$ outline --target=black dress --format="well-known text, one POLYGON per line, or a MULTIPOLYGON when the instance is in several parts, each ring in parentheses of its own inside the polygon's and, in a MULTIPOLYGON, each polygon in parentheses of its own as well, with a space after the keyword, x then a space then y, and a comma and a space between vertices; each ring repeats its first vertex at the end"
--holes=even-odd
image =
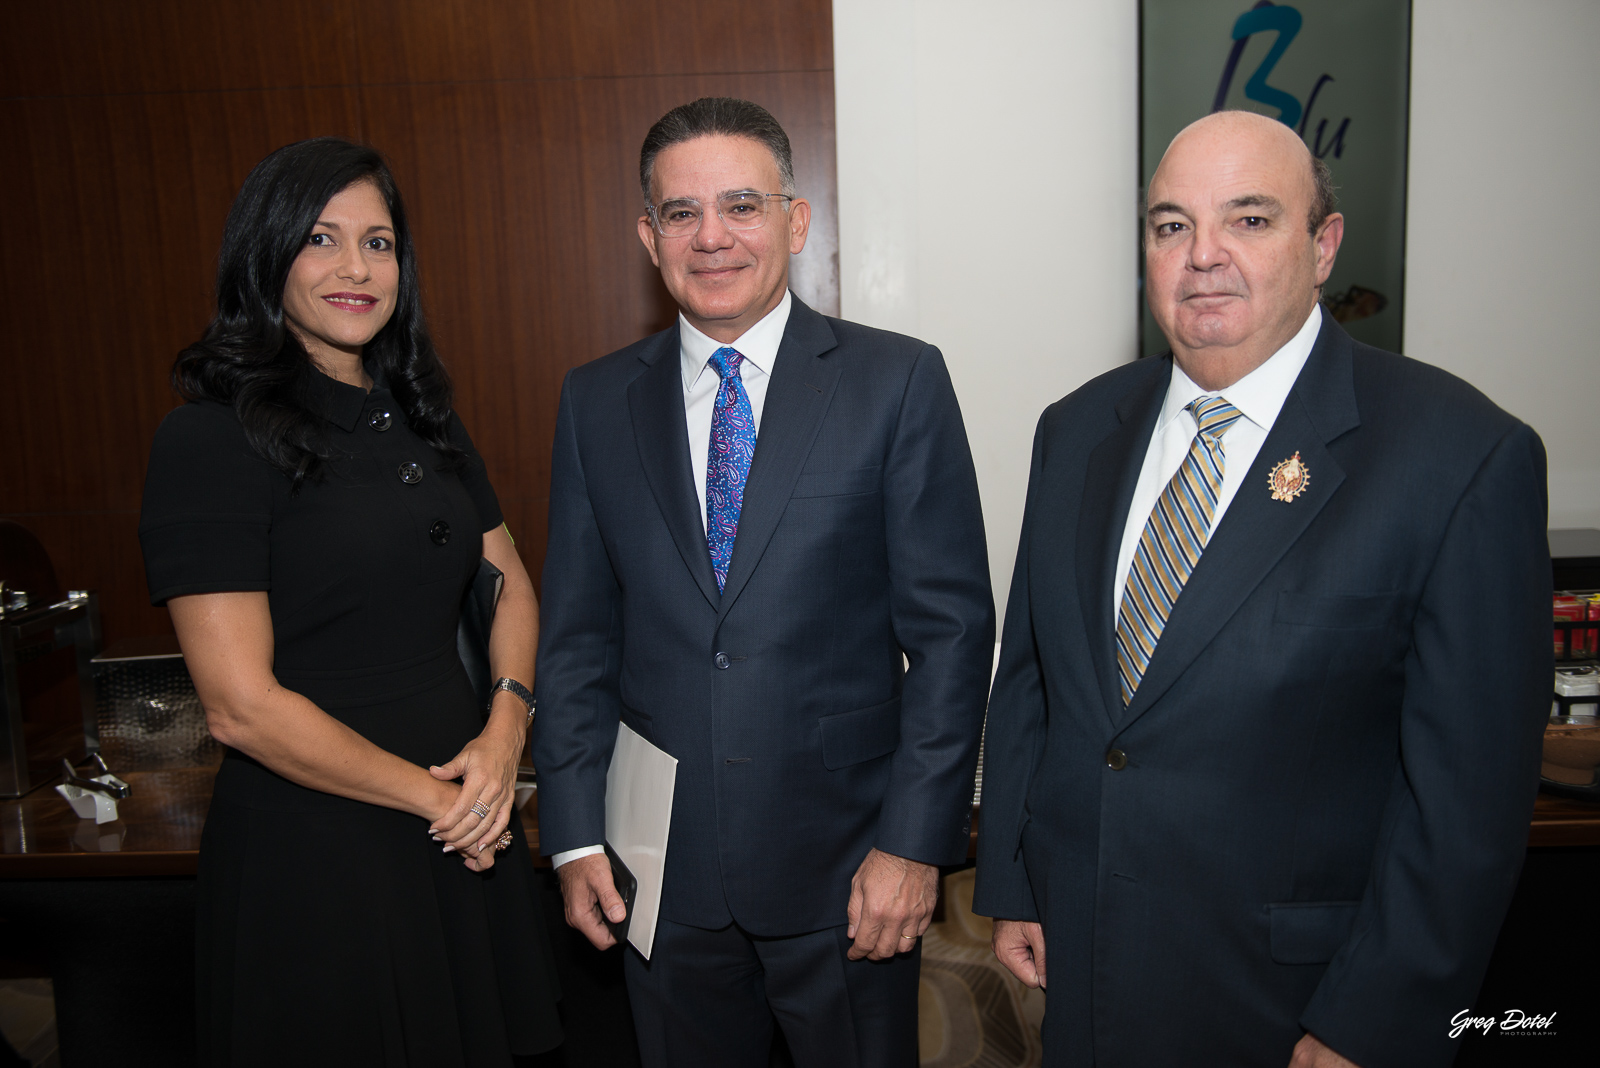
MULTIPOLYGON (((202 839, 198 879, 197 983, 201 1063, 209 1065, 501 1066, 559 1044, 558 989, 521 821, 510 822, 514 841, 487 873, 474 873, 432 841, 420 817, 300 787, 231 749, 220 768, 202 839)), ((449 433, 469 459, 457 474, 411 428, 381 380, 371 393, 317 375, 318 401, 336 457, 292 494, 290 478, 258 457, 231 406, 193 402, 171 412, 157 432, 147 478, 140 531, 153 603, 186 593, 267 590, 272 614, 276 678, 379 746, 423 766, 446 763, 481 730, 483 718, 454 645, 460 601, 481 554, 481 534, 503 520, 481 459, 454 415, 449 433)))

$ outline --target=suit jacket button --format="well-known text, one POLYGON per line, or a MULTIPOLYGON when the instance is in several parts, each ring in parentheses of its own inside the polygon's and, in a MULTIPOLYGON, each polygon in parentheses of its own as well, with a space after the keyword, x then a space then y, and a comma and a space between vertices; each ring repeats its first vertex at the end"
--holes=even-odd
POLYGON ((387 431, 392 425, 393 420, 390 412, 380 408, 375 408, 368 413, 368 422, 372 429, 378 432, 387 431))
POLYGON ((442 519, 434 522, 429 530, 429 538, 435 545, 444 546, 449 540, 451 531, 448 523, 442 519))
POLYGON ((724 652, 717 652, 714 657, 714 664, 719 669, 725 670, 729 668, 731 662, 729 656, 724 652))
POLYGON ((415 462, 407 462, 399 465, 397 470, 400 481, 411 486, 421 482, 424 475, 421 465, 415 462))
POLYGON ((1113 770, 1119 771, 1124 769, 1127 765, 1128 761, 1125 752, 1119 749, 1113 748, 1106 753, 1106 764, 1113 770))

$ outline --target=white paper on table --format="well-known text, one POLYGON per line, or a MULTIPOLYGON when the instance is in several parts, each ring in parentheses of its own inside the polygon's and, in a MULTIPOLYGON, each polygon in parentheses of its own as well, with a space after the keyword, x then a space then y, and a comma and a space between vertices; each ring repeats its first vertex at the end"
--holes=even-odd
POLYGON ((658 919, 670 825, 677 760, 625 725, 619 723, 618 735, 607 777, 605 839, 636 879, 637 885, 627 939, 648 960, 651 954, 658 919))

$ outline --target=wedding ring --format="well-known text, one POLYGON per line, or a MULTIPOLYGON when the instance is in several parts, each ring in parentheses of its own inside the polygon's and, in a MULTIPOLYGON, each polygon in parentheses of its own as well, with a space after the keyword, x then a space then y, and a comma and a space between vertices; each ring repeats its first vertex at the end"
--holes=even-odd
POLYGON ((495 847, 496 851, 501 851, 509 847, 513 841, 513 837, 510 831, 508 830, 503 832, 495 842, 495 847))
POLYGON ((915 941, 917 936, 905 935, 900 936, 902 940, 910 940, 915 941))
POLYGON ((471 807, 471 811, 480 817, 480 819, 485 819, 490 815, 490 810, 480 798, 471 807))

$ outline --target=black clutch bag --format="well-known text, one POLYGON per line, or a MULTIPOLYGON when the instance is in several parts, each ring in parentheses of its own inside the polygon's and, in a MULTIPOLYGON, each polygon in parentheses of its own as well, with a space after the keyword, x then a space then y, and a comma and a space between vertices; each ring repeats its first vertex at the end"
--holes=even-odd
POLYGON ((504 573, 483 557, 476 573, 463 595, 457 638, 458 653, 474 689, 480 708, 487 708, 494 680, 491 675, 489 640, 497 604, 504 582, 504 573))

